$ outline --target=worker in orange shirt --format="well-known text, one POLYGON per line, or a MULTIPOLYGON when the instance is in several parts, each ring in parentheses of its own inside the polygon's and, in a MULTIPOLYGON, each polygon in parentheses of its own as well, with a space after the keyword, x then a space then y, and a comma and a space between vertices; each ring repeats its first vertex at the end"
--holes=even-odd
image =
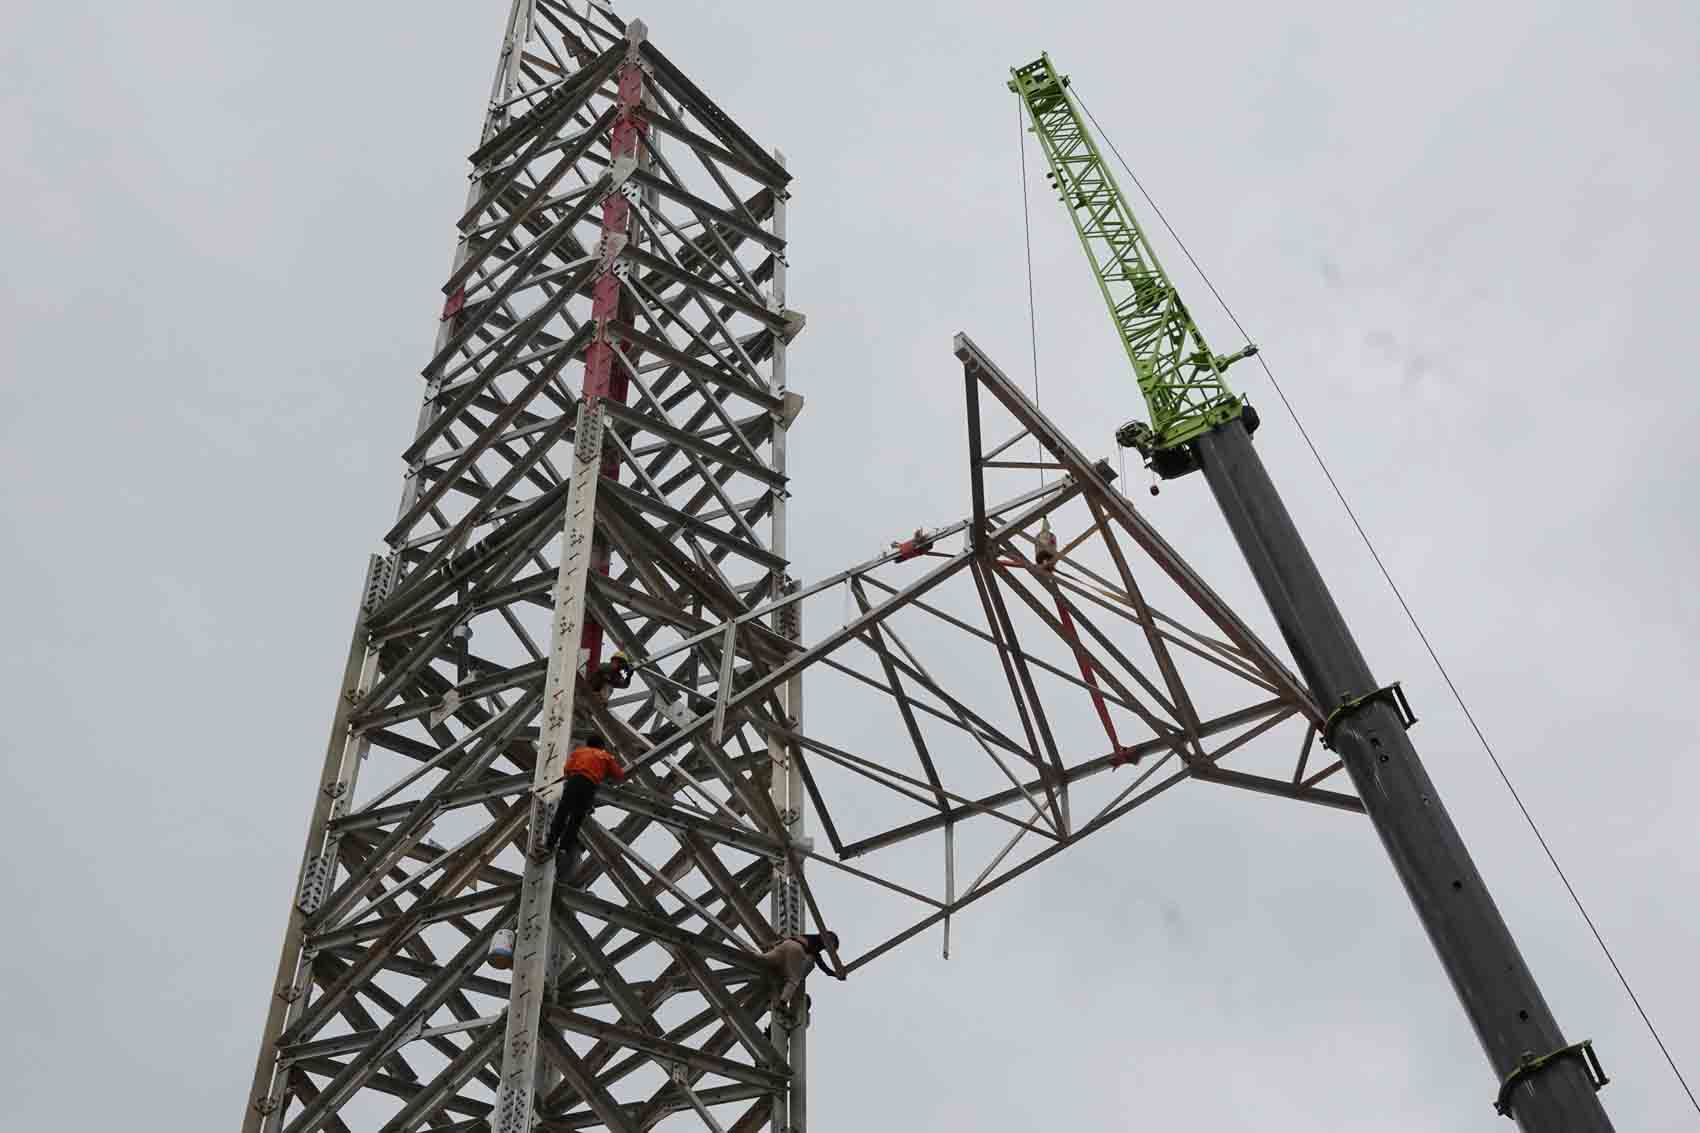
POLYGON ((623 780, 625 773, 617 759, 606 748, 606 741, 600 734, 592 733, 586 736, 584 743, 570 754, 564 769, 564 787, 544 847, 545 854, 563 846, 569 855, 575 847, 580 826, 594 806, 597 789, 606 777, 618 782, 623 780))

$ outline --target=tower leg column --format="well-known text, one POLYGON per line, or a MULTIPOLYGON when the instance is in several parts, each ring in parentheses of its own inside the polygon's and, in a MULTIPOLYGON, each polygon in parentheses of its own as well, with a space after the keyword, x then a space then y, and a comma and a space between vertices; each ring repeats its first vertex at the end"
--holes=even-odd
MULTIPOLYGON (((770 1030, 773 1044, 790 1071, 789 1091, 775 1096, 771 1133, 803 1133, 806 1129, 806 1095, 807 1011, 801 1010, 787 1021, 775 1010, 770 1030)), ((770 739, 771 776, 770 795, 784 823, 786 839, 795 845, 805 837, 804 792, 801 770, 783 741, 770 739)), ((800 878, 793 875, 789 861, 780 860, 771 899, 771 923, 780 938, 804 931, 800 878)), ((788 558, 788 499, 782 490, 775 496, 770 535, 771 550, 782 558, 788 558)), ((802 729, 802 681, 800 673, 787 680, 779 691, 792 729, 802 729)), ((788 430, 793 415, 779 412, 774 427, 772 457, 774 471, 782 476, 787 472, 788 430)), ((793 603, 773 613, 774 630, 789 641, 800 642, 800 603, 793 603)), ((784 399, 788 399, 785 339, 776 337, 773 348, 772 373, 773 391, 784 399)), ((771 309, 783 313, 786 301, 786 265, 783 257, 775 257, 771 285, 771 309)), ((774 201, 773 234, 783 241, 786 236, 786 202, 782 194, 774 201)), ((793 585, 781 571, 772 590, 776 598, 789 592, 793 585)), ((773 158, 783 166, 784 155, 775 150, 773 158)))
POLYGON ((603 415, 595 400, 587 400, 580 405, 561 556, 554 597, 554 613, 543 706, 543 718, 533 782, 527 858, 515 928, 514 954, 499 1091, 490 1123, 494 1133, 531 1133, 537 1088, 542 1008, 554 978, 552 909, 556 883, 556 855, 542 851, 549 823, 562 795, 562 772, 570 750, 578 648, 584 622, 587 579, 592 564, 591 541, 602 453, 603 415))
POLYGON ((330 834, 330 822, 345 811, 365 744, 363 740, 350 734, 349 724, 352 708, 372 679, 377 655, 368 645, 366 621, 369 612, 383 597, 391 575, 388 561, 373 555, 369 562, 327 746, 325 763, 310 819, 295 899, 292 903, 248 1105, 244 1115, 243 1133, 259 1133, 277 1128, 283 1114, 276 1045, 281 1035, 300 1015, 311 992, 311 959, 305 952, 307 920, 331 888, 336 867, 336 841, 330 834))

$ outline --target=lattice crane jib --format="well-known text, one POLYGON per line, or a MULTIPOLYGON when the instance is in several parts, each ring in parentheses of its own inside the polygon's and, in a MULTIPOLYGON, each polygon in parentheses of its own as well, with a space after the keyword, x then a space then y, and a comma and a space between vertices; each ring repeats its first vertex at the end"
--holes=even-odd
MULTIPOLYGON (((1165 478, 1181 475, 1198 467, 1188 444, 1205 432, 1248 413, 1249 407, 1228 388, 1223 372, 1234 362, 1255 353, 1255 346, 1224 356, 1213 353, 1125 198, 1069 90, 1069 79, 1058 72, 1047 54, 1011 71, 1009 88, 1019 96, 1027 122, 1047 163, 1047 180, 1065 204, 1147 406, 1148 421, 1132 420, 1117 433, 1120 444, 1138 449, 1150 467, 1165 478)), ((1248 426, 1255 429, 1256 414, 1249 415, 1248 426)))

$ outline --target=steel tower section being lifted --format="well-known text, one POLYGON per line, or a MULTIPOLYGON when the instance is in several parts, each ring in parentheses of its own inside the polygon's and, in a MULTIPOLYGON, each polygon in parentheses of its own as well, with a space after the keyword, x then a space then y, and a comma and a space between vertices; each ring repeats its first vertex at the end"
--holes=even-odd
MULTIPOLYGON (((641 674, 641 693, 586 703, 573 674, 615 647, 635 655, 749 611, 785 589, 785 433, 801 402, 786 390, 785 348, 803 320, 785 307, 785 170, 632 24, 596 3, 514 0, 473 171, 397 515, 367 571, 243 1127, 249 1133, 357 1129, 648 1129, 678 1113, 709 1129, 801 1128, 802 1020, 771 1014, 758 952, 804 925, 798 859, 786 849, 802 834, 797 780, 780 751, 735 722, 636 773, 619 794, 618 822, 586 821, 575 877, 558 885, 553 855, 532 854, 561 793, 560 768, 575 735, 594 725, 626 752, 646 748, 642 733, 692 715, 745 665, 781 656, 797 625, 779 616, 704 639, 641 674), (511 978, 486 965, 493 941, 514 932, 511 978)), ((797 688, 771 689, 763 710, 796 723, 797 688)))

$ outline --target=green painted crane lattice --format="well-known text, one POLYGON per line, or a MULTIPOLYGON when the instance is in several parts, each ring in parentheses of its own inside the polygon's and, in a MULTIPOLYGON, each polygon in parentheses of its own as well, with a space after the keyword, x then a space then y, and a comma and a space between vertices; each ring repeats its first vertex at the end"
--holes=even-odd
POLYGON ((1058 74, 1047 54, 1013 71, 1009 86, 1020 98, 1049 165, 1048 179, 1066 204, 1134 372, 1149 412, 1149 422, 1134 420, 1117 431, 1118 443, 1138 449, 1148 466, 1167 479, 1197 467, 1189 441, 1245 413, 1247 428, 1255 428, 1256 414, 1225 386, 1223 371, 1234 362, 1256 353, 1254 345, 1226 357, 1212 353, 1134 216, 1067 89, 1068 79, 1058 74))

